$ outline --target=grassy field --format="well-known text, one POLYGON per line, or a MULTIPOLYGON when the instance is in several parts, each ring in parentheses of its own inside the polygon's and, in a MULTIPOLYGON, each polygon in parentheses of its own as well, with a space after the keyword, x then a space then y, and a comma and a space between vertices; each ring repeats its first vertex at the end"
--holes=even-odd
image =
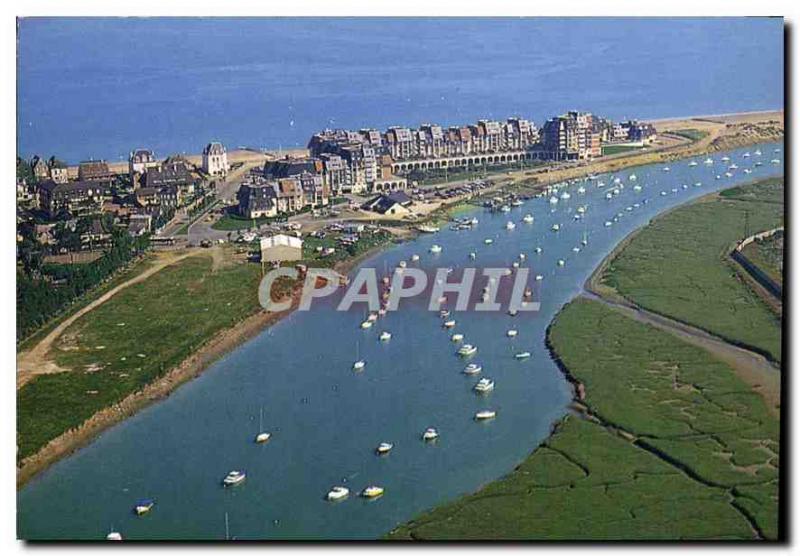
POLYGON ((222 231, 234 231, 254 229, 263 224, 267 224, 272 222, 279 221, 276 218, 266 217, 254 219, 247 219, 231 213, 226 213, 210 227, 215 230, 222 231))
POLYGON ((211 255, 199 255, 182 261, 123 291, 69 327, 61 337, 51 353, 59 366, 72 369, 68 372, 38 376, 18 391, 18 458, 24 458, 64 432, 81 424, 97 411, 113 404, 141 388, 179 363, 217 332, 234 324, 258 309, 257 290, 260 273, 260 266, 234 260, 213 272, 211 255))
POLYGON ((695 129, 680 129, 678 130, 670 131, 670 133, 689 139, 693 141, 698 141, 702 139, 708 135, 708 132, 706 131, 695 129))
POLYGON ((635 151, 641 151, 644 147, 631 146, 623 145, 611 145, 602 147, 602 155, 606 156, 635 151))
POLYGON ((776 361, 781 361, 781 332, 780 321, 749 286, 741 280, 728 256, 730 249, 749 233, 773 228, 783 223, 783 180, 769 180, 759 183, 733 188, 712 199, 682 207, 656 219, 636 236, 609 265, 600 281, 644 308, 702 328, 727 340, 756 349, 776 361))
POLYGON ((436 509, 391 532, 388 538, 446 540, 484 539, 601 540, 732 539, 777 538, 778 423, 765 406, 763 400, 738 379, 732 370, 704 352, 666 333, 630 319, 594 301, 578 299, 561 311, 550 331, 550 342, 573 377, 585 385, 589 418, 569 415, 554 434, 512 473, 475 493, 436 509))

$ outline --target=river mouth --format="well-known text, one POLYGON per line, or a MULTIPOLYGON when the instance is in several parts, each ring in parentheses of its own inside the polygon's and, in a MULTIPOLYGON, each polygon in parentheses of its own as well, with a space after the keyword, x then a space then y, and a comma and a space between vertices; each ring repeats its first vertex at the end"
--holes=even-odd
POLYGON ((768 162, 781 144, 764 144, 713 155, 714 165, 688 166, 689 160, 633 168, 573 184, 552 204, 548 197, 536 198, 506 212, 473 211, 479 222, 472 230, 444 230, 389 249, 361 264, 382 272, 417 254, 421 259, 408 265, 430 270, 441 267, 510 267, 522 252, 532 275, 541 274, 539 312, 512 317, 503 312, 453 314, 455 328, 444 330, 438 314, 412 304, 363 329, 364 311, 340 312, 323 303, 308 312, 297 312, 233 352, 165 400, 102 434, 93 444, 55 465, 18 493, 18 535, 26 539, 102 539, 112 526, 128 539, 224 539, 227 513, 230 536, 240 539, 373 539, 422 511, 466 493, 508 472, 548 435, 553 422, 565 414, 572 391, 549 355, 544 342, 547 327, 558 310, 578 293, 593 270, 622 239, 660 213, 716 190, 783 173, 783 165, 768 162), (461 333, 479 350, 469 361, 457 356, 451 333, 461 333), (247 470, 247 480, 236 488, 223 488, 220 481, 233 469, 247 470), (352 495, 334 505, 323 498, 333 485, 347 485, 352 495), (133 516, 130 509, 141 498, 155 498, 156 504, 148 516, 133 516), (373 483, 386 488, 383 498, 364 501, 355 494, 373 483), (490 377, 497 382, 493 392, 479 397, 471 389, 480 377, 490 377), (273 434, 268 443, 254 443, 262 407, 264 427, 273 434), (427 427, 436 427, 441 437, 433 444, 420 438, 427 427), (373 451, 382 441, 395 444, 390 454, 379 458, 373 451), (741 167, 728 178, 722 156, 727 155, 741 167), (468 361, 484 367, 477 377, 461 373, 468 361), (476 423, 476 411, 497 410, 497 418, 476 423), (761 167, 742 154, 762 150, 761 167), (352 367, 356 359, 366 360, 365 370, 354 374, 352 367), (392 333, 390 341, 378 341, 384 329, 392 333), (514 354, 530 351, 530 358, 518 361, 514 354), (532 225, 521 221, 527 212, 535 216, 532 225), (584 217, 575 220, 578 207, 586 205, 584 217), (439 254, 429 252, 434 243, 443 247, 439 254), (506 337, 510 327, 519 330, 515 338, 506 337))

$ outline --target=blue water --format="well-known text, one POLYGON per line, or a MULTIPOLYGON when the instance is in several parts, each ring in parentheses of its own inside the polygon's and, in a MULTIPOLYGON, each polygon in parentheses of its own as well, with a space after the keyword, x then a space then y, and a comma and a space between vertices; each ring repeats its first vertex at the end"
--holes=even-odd
POLYGON ((371 330, 360 330, 363 312, 337 312, 324 305, 307 312, 297 312, 228 355, 166 399, 102 434, 89 446, 40 475, 18 493, 18 535, 27 539, 101 539, 113 526, 129 539, 223 539, 227 512, 232 536, 241 539, 371 539, 443 501, 451 500, 507 473, 547 436, 553 422, 565 414, 571 395, 569 387, 543 344, 547 327, 560 307, 579 293, 587 277, 620 240, 665 210, 722 188, 783 173, 783 164, 771 164, 779 143, 726 152, 740 167, 732 178, 714 179, 728 167, 715 153, 715 165, 690 167, 687 160, 670 162, 670 172, 655 164, 615 173, 626 188, 609 202, 612 176, 600 175, 607 187, 587 182, 584 196, 570 185, 571 199, 551 207, 546 198, 534 199, 504 215, 475 210, 480 223, 471 231, 444 230, 394 247, 362 264, 381 270, 419 253, 421 268, 509 265, 521 253, 528 255, 524 264, 545 277, 540 286, 541 311, 511 317, 502 313, 458 313, 456 330, 480 348, 475 359, 498 384, 490 396, 478 397, 470 389, 477 380, 460 373, 464 366, 437 315, 412 304, 383 318, 371 330), (346 481, 354 492, 374 483, 386 487, 385 497, 369 503, 354 496, 336 505, 322 500, 329 487, 346 481), (249 475, 246 484, 231 490, 220 486, 221 477, 234 468, 245 468, 249 475), (265 409, 265 427, 275 435, 267 445, 254 445, 260 407, 265 409), (152 514, 139 518, 130 514, 133 503, 148 496, 157 500, 152 514), (428 426, 438 427, 442 436, 437 445, 425 445, 419 435, 428 426), (499 411, 496 421, 475 423, 472 415, 484 407, 499 411), (372 451, 382 440, 396 443, 389 457, 376 457, 372 451), (361 373, 351 371, 357 346, 368 367, 361 373), (381 329, 394 333, 388 344, 377 341, 381 329), (589 206, 583 220, 573 219, 579 205, 589 206), (743 153, 760 147, 764 156, 745 158, 743 153), (518 362, 513 353, 531 351, 531 359, 518 362), (507 339, 505 331, 512 326, 520 331, 517 339, 507 339), (439 256, 428 253, 434 242, 445 247, 439 256), (536 217, 532 226, 520 222, 528 211, 536 217), (573 253, 586 233, 589 245, 573 253), (510 219, 518 224, 512 232, 504 228, 510 219), (478 254, 474 264, 467 258, 470 251, 478 254), (562 226, 558 234, 550 230, 555 222, 562 226))
POLYGON ((583 109, 614 118, 652 118, 781 108, 783 104, 783 22, 782 18, 646 19, 167 19, 27 19, 19 22, 18 152, 25 156, 54 154, 71 163, 91 157, 117 161, 139 146, 153 148, 160 157, 179 152, 197 152, 212 138, 231 146, 303 147, 312 133, 326 126, 383 128, 396 124, 414 126, 431 120, 445 125, 518 115, 541 120, 569 109, 583 109))

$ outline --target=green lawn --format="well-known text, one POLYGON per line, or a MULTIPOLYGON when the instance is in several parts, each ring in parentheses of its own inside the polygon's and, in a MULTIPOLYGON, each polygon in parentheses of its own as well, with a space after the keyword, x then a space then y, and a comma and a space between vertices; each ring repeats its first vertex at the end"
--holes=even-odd
POLYGON ((640 151, 644 149, 644 147, 633 146, 619 145, 612 145, 608 146, 602 146, 602 155, 606 156, 611 155, 627 152, 636 151, 640 151))
POLYGON ((602 283, 615 289, 625 297, 647 309, 702 328, 733 342, 756 349, 776 361, 781 361, 781 322, 740 277, 728 255, 731 248, 747 234, 776 227, 783 223, 783 180, 768 180, 728 190, 712 200, 702 201, 680 208, 656 219, 632 239, 608 267, 601 278, 602 283))
POLYGON ((697 141, 707 136, 709 132, 696 129, 692 128, 690 129, 683 129, 672 131, 670 133, 689 139, 693 141, 697 141))
POLYGON ((753 539, 755 528, 763 538, 774 539, 778 534, 778 449, 779 425, 760 398, 738 379, 732 370, 703 351, 649 326, 632 320, 596 302, 578 298, 560 313, 550 331, 551 344, 572 375, 586 386, 586 405, 600 419, 590 420, 571 414, 550 438, 510 474, 476 492, 427 513, 389 533, 390 539, 464 540, 468 539, 621 540, 753 539), (621 428, 634 442, 617 433, 621 428))
POLYGON ((123 291, 70 326, 61 337, 52 354, 59 365, 72 370, 64 373, 38 376, 18 391, 18 458, 31 455, 50 440, 70 429, 78 426, 96 412, 117 402, 146 385, 182 361, 215 333, 230 326, 258 309, 257 290, 260 274, 259 265, 237 262, 212 273, 210 255, 200 255, 182 261, 123 291))

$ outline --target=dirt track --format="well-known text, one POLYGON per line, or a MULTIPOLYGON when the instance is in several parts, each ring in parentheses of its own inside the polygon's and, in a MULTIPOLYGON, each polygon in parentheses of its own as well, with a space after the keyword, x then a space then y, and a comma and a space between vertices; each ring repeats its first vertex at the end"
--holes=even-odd
POLYGON ((19 354, 17 358, 17 390, 37 375, 42 374, 62 372, 68 370, 59 367, 55 362, 48 358, 48 354, 53 344, 66 329, 81 317, 95 309, 123 290, 144 280, 163 269, 179 261, 196 254, 197 250, 179 253, 171 252, 162 252, 157 254, 157 259, 152 266, 136 276, 113 288, 67 318, 59 324, 30 350, 19 354))

